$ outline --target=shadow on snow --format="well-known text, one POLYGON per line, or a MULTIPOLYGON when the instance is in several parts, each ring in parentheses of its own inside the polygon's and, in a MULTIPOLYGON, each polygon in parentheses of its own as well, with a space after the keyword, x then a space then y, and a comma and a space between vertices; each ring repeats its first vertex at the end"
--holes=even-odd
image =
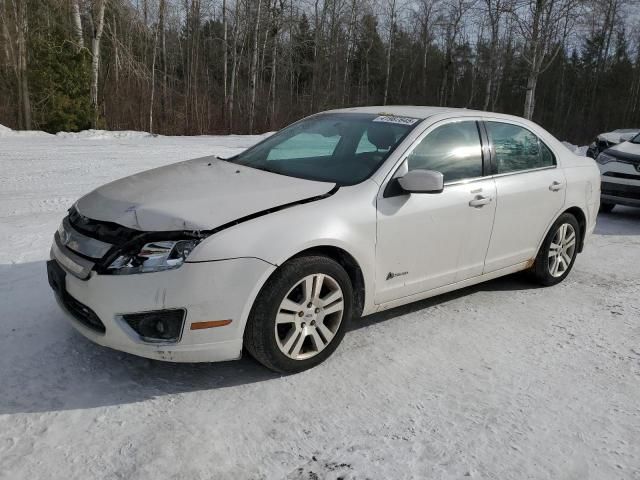
MULTIPOLYGON (((276 379, 282 376, 265 369, 247 354, 239 361, 206 364, 202 363, 187 364, 169 363, 141 358, 94 344, 73 330, 56 304, 47 282, 44 261, 11 265, 0 265, 0 304, 9 311, 1 312, 3 320, 0 324, 0 414, 58 411, 134 403, 165 395, 232 387, 276 379)), ((518 275, 514 275, 368 316, 353 321, 350 330, 357 330, 413 312, 431 308, 477 291, 498 290, 515 290, 536 288, 518 275)))

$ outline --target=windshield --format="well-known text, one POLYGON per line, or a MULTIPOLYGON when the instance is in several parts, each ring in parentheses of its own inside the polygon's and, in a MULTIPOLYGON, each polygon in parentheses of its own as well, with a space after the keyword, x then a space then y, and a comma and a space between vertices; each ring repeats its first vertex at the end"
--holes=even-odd
POLYGON ((630 142, 636 144, 640 144, 640 134, 638 134, 630 140, 630 142))
POLYGON ((235 163, 280 174, 307 179, 336 183, 340 185, 353 185, 361 182, 371 176, 409 132, 419 123, 420 119, 387 115, 352 113, 328 113, 302 120, 284 129, 244 152, 227 160, 235 163))

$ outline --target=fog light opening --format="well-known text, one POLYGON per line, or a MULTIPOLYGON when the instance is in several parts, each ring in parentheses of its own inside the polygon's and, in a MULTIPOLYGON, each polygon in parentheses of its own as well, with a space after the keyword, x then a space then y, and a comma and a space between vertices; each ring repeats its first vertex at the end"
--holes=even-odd
POLYGON ((138 334, 143 341, 152 342, 168 342, 175 343, 179 341, 182 334, 186 312, 184 309, 175 309, 171 310, 162 310, 123 315, 122 317, 127 324, 138 334))

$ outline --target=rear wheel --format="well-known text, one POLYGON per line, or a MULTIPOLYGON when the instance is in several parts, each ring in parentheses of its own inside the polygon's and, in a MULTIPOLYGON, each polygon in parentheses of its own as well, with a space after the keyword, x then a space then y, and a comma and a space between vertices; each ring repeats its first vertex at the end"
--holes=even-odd
POLYGON ((532 269, 534 276, 542 285, 549 286, 559 283, 568 275, 572 268, 576 258, 578 250, 578 244, 581 234, 579 225, 575 217, 567 213, 563 213, 556 221, 551 228, 544 241, 539 251, 532 269))
POLYGON ((615 206, 615 204, 613 203, 601 202, 599 210, 599 212, 606 213, 608 213, 612 211, 615 206))
POLYGON ((319 256, 293 258, 277 270, 260 292, 254 304, 245 330, 244 344, 253 357, 268 368, 281 373, 294 373, 310 368, 320 363, 333 353, 342 339, 351 316, 353 297, 351 282, 348 275, 341 265, 330 258, 319 256))

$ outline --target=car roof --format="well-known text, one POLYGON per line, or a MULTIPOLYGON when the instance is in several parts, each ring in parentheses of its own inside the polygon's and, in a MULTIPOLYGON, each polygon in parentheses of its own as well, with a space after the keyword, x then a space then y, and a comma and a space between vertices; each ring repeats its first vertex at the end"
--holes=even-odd
POLYGON ((383 115, 389 115, 404 116, 423 119, 442 114, 450 114, 456 116, 490 116, 496 118, 502 118, 506 120, 515 120, 520 122, 525 121, 523 118, 506 114, 461 108, 426 106, 402 105, 387 105, 383 106, 370 106, 354 107, 331 110, 327 112, 320 113, 365 113, 383 115))

